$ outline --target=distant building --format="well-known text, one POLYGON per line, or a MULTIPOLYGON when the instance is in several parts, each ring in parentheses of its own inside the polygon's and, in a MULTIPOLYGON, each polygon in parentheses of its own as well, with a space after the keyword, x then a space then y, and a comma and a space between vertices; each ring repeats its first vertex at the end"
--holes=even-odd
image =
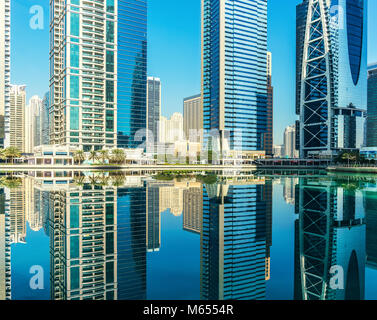
POLYGON ((12 85, 10 93, 10 145, 8 146, 14 147, 21 151, 21 152, 25 152, 26 148, 25 137, 25 119, 26 97, 26 86, 22 85, 12 85))
POLYGON ((49 130, 50 126, 49 109, 50 100, 49 97, 49 92, 47 92, 44 97, 43 100, 42 104, 41 123, 42 128, 41 145, 45 145, 49 144, 50 140, 49 134, 50 134, 49 130))
POLYGON ((165 117, 161 117, 160 124, 160 142, 165 143, 174 143, 177 141, 184 141, 183 120, 183 115, 180 113, 174 113, 169 120, 165 117))
POLYGON ((264 139, 264 148, 266 152, 266 156, 272 157, 273 155, 273 98, 272 75, 272 56, 271 52, 267 52, 267 118, 266 133, 264 139))
POLYGON ((184 99, 184 131, 186 139, 192 142, 198 142, 203 143, 203 114, 202 101, 201 94, 193 96, 184 99))
POLYGON ((26 106, 25 113, 25 153, 32 153, 35 146, 39 146, 41 144, 42 128, 41 116, 43 101, 37 96, 33 96, 29 101, 28 105, 26 106))
POLYGON ((368 102, 367 123, 367 147, 377 147, 377 63, 368 67, 368 102))
POLYGON ((9 125, 10 111, 10 40, 11 33, 10 32, 11 25, 10 18, 11 13, 10 10, 10 0, 2 0, 0 3, 0 40, 1 38, 0 47, 0 148, 7 147, 9 146, 9 139, 10 129, 9 125))
POLYGON ((287 158, 298 158, 299 155, 297 150, 296 149, 296 127, 297 126, 293 125, 292 126, 288 126, 285 130, 284 135, 284 152, 283 156, 287 158))
POLYGON ((148 133, 146 134, 153 133, 153 142, 149 137, 148 140, 151 144, 151 142, 157 143, 159 139, 159 123, 161 115, 161 82, 159 78, 148 77, 147 86, 147 125, 148 133))
POLYGON ((284 145, 274 145, 273 150, 273 154, 274 158, 279 158, 283 157, 284 149, 284 145))

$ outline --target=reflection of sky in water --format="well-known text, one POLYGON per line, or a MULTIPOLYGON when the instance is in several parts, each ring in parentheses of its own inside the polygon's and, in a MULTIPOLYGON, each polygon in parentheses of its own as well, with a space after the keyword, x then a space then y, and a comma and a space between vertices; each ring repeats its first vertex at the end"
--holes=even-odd
MULTIPOLYGON (((158 251, 146 253, 146 299, 151 300, 171 300, 200 299, 201 275, 201 238, 199 234, 183 230, 183 215, 174 215, 168 209, 161 213, 161 243, 158 251)), ((295 259, 295 220, 299 218, 295 211, 295 207, 292 202, 295 196, 293 187, 283 184, 290 180, 283 179, 281 183, 274 183, 272 205, 273 210, 272 225, 271 268, 270 280, 265 282, 265 299, 293 299, 294 295, 295 259)), ((11 244, 12 299, 50 299, 50 240, 43 229, 37 232, 31 230, 27 223, 26 244, 11 244), (29 281, 32 276, 29 272, 30 268, 35 265, 42 266, 44 270, 44 290, 30 290, 29 281)), ((365 299, 377 299, 377 270, 366 266, 365 271, 365 299)), ((355 211, 359 214, 363 207, 361 192, 356 193, 355 211)), ((123 224, 131 223, 129 218, 119 216, 118 223, 118 228, 123 224)), ((118 205, 118 211, 123 207, 118 205)))
POLYGON ((19 300, 46 300, 50 299, 50 272, 49 237, 47 237, 43 229, 37 232, 31 230, 27 223, 27 231, 26 238, 27 244, 11 244, 12 260, 12 299, 19 300), (29 273, 31 266, 41 266, 44 271, 44 290, 32 290, 29 284, 30 280, 33 275, 29 273))

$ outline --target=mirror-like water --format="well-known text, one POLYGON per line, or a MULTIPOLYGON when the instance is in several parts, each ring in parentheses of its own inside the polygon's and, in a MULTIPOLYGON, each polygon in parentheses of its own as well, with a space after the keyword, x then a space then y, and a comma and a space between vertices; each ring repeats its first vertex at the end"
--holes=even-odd
POLYGON ((216 177, 198 178, 171 177, 158 180, 151 177, 125 176, 120 173, 56 173, 9 174, 1 179, 0 200, 0 299, 54 299, 58 300, 97 299, 185 300, 190 299, 282 299, 286 300, 337 299, 377 299, 377 177, 359 176, 319 176, 286 177, 278 176, 216 177))

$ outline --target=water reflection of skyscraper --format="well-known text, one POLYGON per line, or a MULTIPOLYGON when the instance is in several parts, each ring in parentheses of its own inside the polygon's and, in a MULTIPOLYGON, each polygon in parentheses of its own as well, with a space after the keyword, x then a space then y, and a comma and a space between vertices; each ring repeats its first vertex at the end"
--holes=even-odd
POLYGON ((361 193, 352 188, 349 183, 342 185, 341 181, 322 181, 300 178, 299 203, 299 219, 295 225, 296 230, 295 249, 295 298, 306 300, 353 300, 364 299, 365 275, 365 234, 366 230, 363 210, 361 193))
POLYGON ((269 249, 271 242, 272 184, 263 180, 245 182, 231 182, 205 186, 203 204, 203 217, 201 243, 201 298, 205 300, 248 299, 265 299, 265 282, 270 278, 269 271, 269 249))

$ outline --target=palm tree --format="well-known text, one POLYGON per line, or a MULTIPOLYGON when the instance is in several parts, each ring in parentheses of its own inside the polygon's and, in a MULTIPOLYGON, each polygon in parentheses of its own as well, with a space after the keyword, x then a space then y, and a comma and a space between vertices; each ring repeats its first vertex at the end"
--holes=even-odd
POLYGON ((21 178, 6 177, 2 177, 4 178, 1 178, 0 183, 1 186, 6 187, 10 189, 14 189, 19 187, 22 185, 22 181, 21 178))
POLYGON ((84 185, 85 177, 86 176, 80 175, 78 176, 76 176, 74 180, 74 182, 75 182, 77 186, 82 186, 84 185))
POLYGON ((82 164, 83 161, 85 161, 85 155, 83 150, 77 150, 76 152, 75 150, 74 157, 74 162, 77 163, 82 164))
POLYGON ((126 158, 124 150, 120 149, 114 149, 112 152, 112 160, 117 164, 124 164, 126 158))
POLYGON ((103 162, 101 163, 105 163, 105 161, 109 158, 109 154, 107 150, 100 150, 101 151, 98 151, 99 155, 99 159, 103 162))
POLYGON ((97 152, 95 150, 91 150, 89 154, 89 158, 88 159, 93 161, 94 163, 97 159, 97 152))
POLYGON ((14 164, 14 159, 17 158, 21 157, 21 153, 20 150, 15 147, 9 147, 5 149, 3 153, 6 159, 11 159, 11 163, 14 164))

